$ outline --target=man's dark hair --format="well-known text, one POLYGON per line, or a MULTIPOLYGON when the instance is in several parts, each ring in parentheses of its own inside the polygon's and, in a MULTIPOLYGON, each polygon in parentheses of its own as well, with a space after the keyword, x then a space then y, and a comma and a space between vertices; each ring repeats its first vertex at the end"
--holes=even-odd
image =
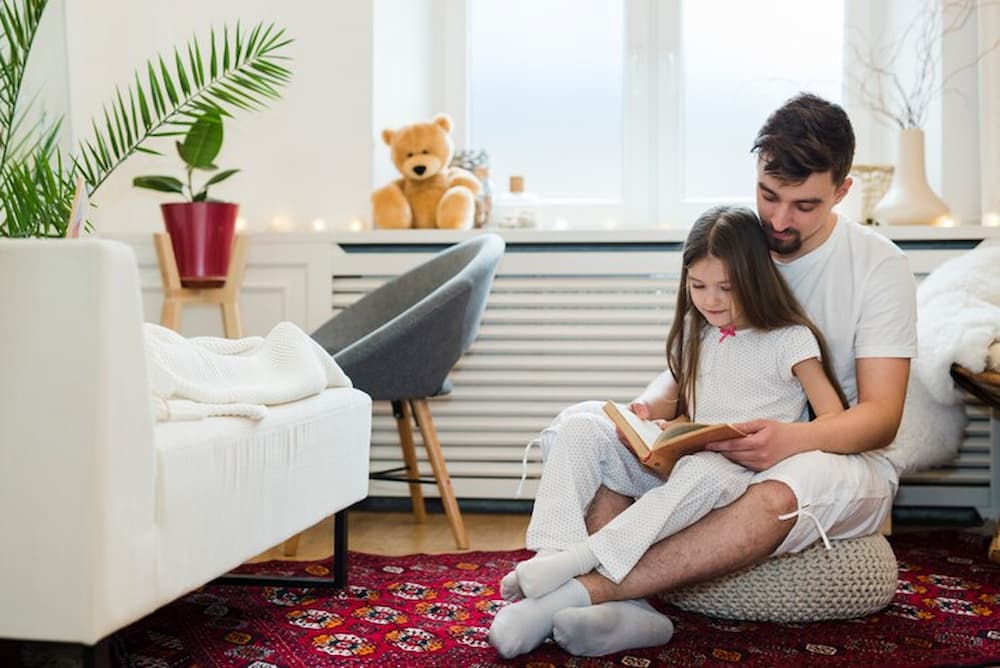
POLYGON ((851 168, 855 147, 855 138, 851 123, 845 111, 839 106, 812 94, 800 93, 772 113, 758 133, 752 149, 764 163, 765 172, 789 183, 795 184, 803 182, 813 173, 831 172, 834 184, 839 187, 845 180, 851 168))

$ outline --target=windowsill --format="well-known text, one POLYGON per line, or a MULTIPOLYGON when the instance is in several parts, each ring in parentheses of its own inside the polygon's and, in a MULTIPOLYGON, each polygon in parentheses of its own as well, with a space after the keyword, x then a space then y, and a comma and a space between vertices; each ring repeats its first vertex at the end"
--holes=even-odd
MULTIPOLYGON (((689 230, 677 228, 623 228, 613 230, 599 229, 577 230, 441 230, 437 229, 377 230, 352 231, 342 230, 316 232, 295 230, 286 232, 260 231, 248 231, 254 243, 293 244, 308 243, 353 244, 442 244, 453 243, 486 231, 499 233, 510 244, 582 244, 586 243, 613 244, 635 244, 682 243, 685 239, 689 230)), ((878 226, 873 228, 894 241, 1000 240, 1000 227, 987 227, 976 225, 963 225, 954 227, 908 226, 878 226)), ((112 238, 132 243, 149 241, 150 235, 129 234, 108 234, 112 238)))
MULTIPOLYGON (((495 232, 511 243, 661 243, 684 242, 689 230, 677 228, 623 228, 612 230, 589 229, 585 230, 512 230, 508 229, 464 230, 448 230, 430 229, 342 231, 311 232, 270 232, 252 233, 255 240, 277 242, 326 241, 336 243, 363 244, 407 244, 420 243, 435 244, 455 242, 483 232, 495 232)), ((975 225, 952 227, 910 226, 878 226, 873 228, 893 240, 969 240, 1000 239, 1000 227, 986 227, 975 225)))

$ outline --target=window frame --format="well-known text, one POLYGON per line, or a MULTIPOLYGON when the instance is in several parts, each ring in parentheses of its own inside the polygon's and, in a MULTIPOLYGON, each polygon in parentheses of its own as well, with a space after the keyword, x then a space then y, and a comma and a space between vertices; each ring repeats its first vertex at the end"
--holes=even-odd
MULTIPOLYGON (((686 146, 683 120, 683 97, 681 18, 681 2, 677 0, 627 0, 626 5, 626 52, 625 57, 622 171, 623 187, 622 200, 602 200, 542 198, 543 214, 549 225, 561 229, 685 228, 708 207, 724 202, 754 206, 754 197, 685 198, 682 168, 686 146), (561 219, 567 223, 553 223, 561 219)), ((468 94, 468 4, 475 0, 448 0, 437 5, 446 38, 440 42, 438 69, 442 74, 439 99, 454 119, 453 135, 458 146, 467 146, 470 140, 470 114, 468 94)), ((858 21, 870 21, 870 11, 859 11, 858 0, 845 0, 845 35, 856 29, 858 21)), ((852 114, 849 81, 844 77, 844 103, 852 117, 863 123, 865 132, 870 131, 867 115, 852 114)), ((850 67, 849 49, 845 48, 844 69, 850 67)))

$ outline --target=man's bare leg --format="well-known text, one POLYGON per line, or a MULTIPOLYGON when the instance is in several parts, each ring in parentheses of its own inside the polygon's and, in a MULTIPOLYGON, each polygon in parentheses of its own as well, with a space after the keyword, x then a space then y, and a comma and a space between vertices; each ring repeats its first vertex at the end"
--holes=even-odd
POLYGON ((588 509, 585 522, 589 534, 593 534, 612 520, 635 501, 631 498, 617 493, 602 485, 598 490, 588 509))
POLYGON ((796 498, 787 486, 777 481, 767 481, 751 486, 745 494, 730 505, 713 511, 690 527, 655 544, 618 586, 594 572, 580 578, 594 603, 641 598, 707 580, 763 561, 777 548, 794 525, 793 521, 778 521, 777 516, 796 510, 796 498))
MULTIPOLYGON (((781 483, 770 481, 751 486, 747 492, 731 505, 715 510, 693 525, 655 544, 618 586, 594 572, 580 578, 590 595, 593 605, 559 612, 553 619, 555 639, 565 649, 574 655, 599 656, 634 648, 662 645, 669 641, 674 629, 669 619, 644 602, 644 597, 709 579, 763 561, 779 546, 795 523, 777 520, 778 515, 795 510, 796 500, 790 489, 781 483)), ((606 516, 599 513, 596 522, 606 516)))

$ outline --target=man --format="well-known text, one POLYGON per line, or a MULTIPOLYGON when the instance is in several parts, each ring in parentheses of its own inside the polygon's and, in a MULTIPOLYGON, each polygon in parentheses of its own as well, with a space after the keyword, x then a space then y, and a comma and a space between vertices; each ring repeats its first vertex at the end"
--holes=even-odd
MULTIPOLYGON (((905 255, 885 238, 832 212, 853 185, 849 173, 854 151, 854 135, 848 116, 840 107, 815 96, 802 93, 774 112, 759 132, 753 150, 757 155, 757 207, 776 265, 830 346, 833 365, 851 408, 824 421, 785 423, 761 420, 738 425, 749 437, 714 444, 711 449, 758 473, 747 491, 730 505, 713 509, 688 527, 654 545, 632 571, 618 584, 592 571, 539 598, 522 600, 500 611, 490 632, 490 640, 505 657, 527 652, 550 634, 573 655, 600 655, 667 642, 673 631, 669 620, 643 601, 644 597, 718 577, 784 553, 801 551, 820 538, 843 539, 873 534, 890 511, 898 480, 892 465, 877 451, 892 442, 901 418, 911 357, 916 354, 915 283, 905 255)), ((642 467, 605 429, 595 428, 594 417, 570 409, 543 436, 543 453, 549 448, 575 448, 601 459, 594 466, 620 468, 623 479, 642 467)), ((605 525, 634 499, 602 487, 590 503, 535 508, 527 546, 546 554, 565 548, 558 534, 559 513, 583 512, 590 532, 605 525)), ((666 371, 633 402, 632 409, 643 418, 660 417, 666 371)), ((503 581, 504 597, 518 598, 517 576, 509 575, 503 581)))

